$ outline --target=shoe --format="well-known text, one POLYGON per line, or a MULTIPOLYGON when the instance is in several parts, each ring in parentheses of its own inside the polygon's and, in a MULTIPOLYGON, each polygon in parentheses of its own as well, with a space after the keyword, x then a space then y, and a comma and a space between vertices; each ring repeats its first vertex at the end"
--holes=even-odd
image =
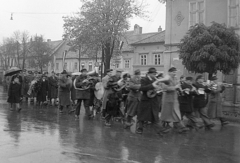
POLYGON ((133 124, 134 123, 125 122, 124 127, 126 129, 130 128, 133 124))
POLYGON ((172 128, 167 127, 169 128, 166 127, 162 129, 161 128, 160 133, 168 133, 172 128))
POLYGON ((228 125, 230 123, 227 121, 221 121, 221 125, 224 126, 224 125, 228 125))
POLYGON ((185 127, 178 129, 178 133, 185 133, 190 130, 188 129, 190 128, 185 127))
POLYGON ((143 129, 142 128, 138 128, 136 131, 137 134, 142 134, 143 133, 143 129))
POLYGON ((210 124, 205 126, 207 129, 210 129, 214 127, 216 125, 213 123, 210 124))
POLYGON ((94 115, 92 114, 88 116, 89 121, 90 120, 94 118, 94 115))
POLYGON ((105 126, 110 127, 111 127, 111 124, 109 122, 105 122, 105 126))
POLYGON ((21 108, 18 108, 17 111, 20 112, 21 110, 21 108))
POLYGON ((70 114, 72 113, 75 112, 74 108, 73 110, 71 110, 67 113, 70 114))

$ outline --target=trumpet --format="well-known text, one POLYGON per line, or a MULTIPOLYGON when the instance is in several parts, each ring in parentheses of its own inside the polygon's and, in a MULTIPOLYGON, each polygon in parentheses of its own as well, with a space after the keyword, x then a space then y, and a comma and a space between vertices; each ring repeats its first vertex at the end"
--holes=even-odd
POLYGON ((227 83, 221 83, 221 86, 227 87, 230 88, 228 87, 233 87, 233 84, 227 83))

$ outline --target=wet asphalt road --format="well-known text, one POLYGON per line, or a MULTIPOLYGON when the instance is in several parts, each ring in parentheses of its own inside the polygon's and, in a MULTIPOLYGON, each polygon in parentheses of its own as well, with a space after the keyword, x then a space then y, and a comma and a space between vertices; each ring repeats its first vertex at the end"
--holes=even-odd
POLYGON ((151 126, 147 126, 144 131, 143 135, 138 135, 134 133, 135 125, 131 127, 131 130, 125 130, 120 122, 115 122, 112 128, 106 128, 98 116, 95 120, 87 120, 84 115, 84 109, 81 110, 80 120, 75 120, 74 115, 68 115, 65 110, 64 114, 59 114, 57 108, 51 107, 39 107, 29 104, 23 103, 21 113, 9 111, 8 106, 6 102, 7 94, 3 92, 2 86, 0 89, 0 163, 140 163, 232 163, 240 163, 240 124, 231 124, 222 128, 217 121, 216 126, 211 130, 206 131, 202 129, 198 131, 191 131, 186 134, 178 134, 173 131, 162 137, 157 136, 151 126))

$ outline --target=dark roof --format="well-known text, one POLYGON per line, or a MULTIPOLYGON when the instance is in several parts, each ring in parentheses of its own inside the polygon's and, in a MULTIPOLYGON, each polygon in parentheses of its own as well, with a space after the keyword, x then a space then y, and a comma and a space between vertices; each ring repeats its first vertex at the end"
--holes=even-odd
POLYGON ((163 32, 158 32, 153 35, 150 36, 139 41, 137 41, 131 44, 132 45, 143 44, 156 43, 160 43, 165 41, 165 31, 161 31, 163 32))
POLYGON ((133 46, 132 48, 131 44, 139 41, 154 35, 157 35, 155 34, 159 32, 148 33, 138 34, 134 34, 134 31, 128 31, 124 33, 122 39, 122 40, 124 43, 122 49, 123 53, 125 51, 131 51, 133 50, 133 46))

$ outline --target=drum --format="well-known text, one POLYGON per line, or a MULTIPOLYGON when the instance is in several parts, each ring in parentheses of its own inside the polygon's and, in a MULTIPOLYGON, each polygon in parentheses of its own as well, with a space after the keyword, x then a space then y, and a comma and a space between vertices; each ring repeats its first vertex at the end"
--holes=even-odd
POLYGON ((95 88, 95 92, 94 90, 95 97, 99 100, 101 100, 103 98, 104 90, 103 83, 102 82, 98 82, 97 84, 96 82, 95 88))

